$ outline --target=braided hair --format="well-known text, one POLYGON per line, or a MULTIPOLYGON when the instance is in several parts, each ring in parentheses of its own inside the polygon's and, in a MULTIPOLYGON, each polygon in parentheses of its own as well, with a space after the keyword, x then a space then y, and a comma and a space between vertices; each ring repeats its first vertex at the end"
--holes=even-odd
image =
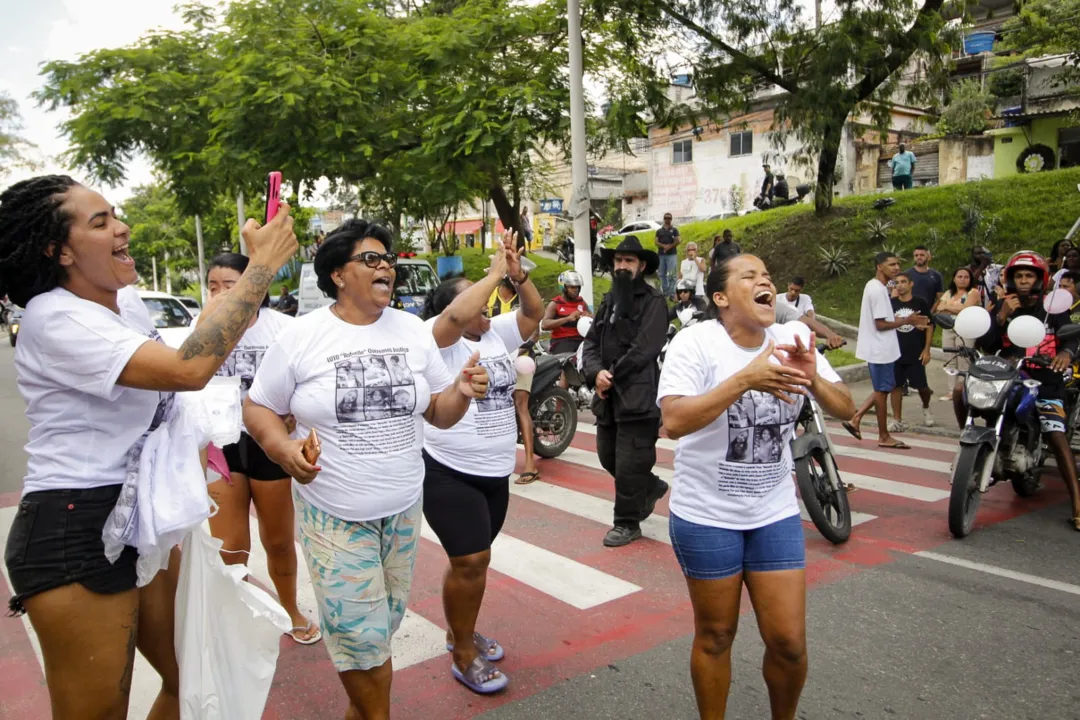
POLYGON ((60 262, 59 247, 66 242, 70 232, 71 216, 61 208, 64 194, 78 183, 70 177, 65 175, 45 175, 19 182, 6 189, 0 196, 0 296, 7 294, 16 305, 25 307, 32 298, 56 288, 65 275, 60 262))

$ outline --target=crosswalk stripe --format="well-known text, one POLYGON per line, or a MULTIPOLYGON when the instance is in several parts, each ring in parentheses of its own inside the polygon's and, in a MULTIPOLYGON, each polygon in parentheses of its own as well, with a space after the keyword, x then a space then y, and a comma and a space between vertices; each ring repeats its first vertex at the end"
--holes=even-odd
MULTIPOLYGON (((446 653, 445 644, 446 633, 444 629, 419 615, 407 609, 398 631, 394 636, 392 644, 392 657, 395 668, 401 669, 417 664, 446 653)), ((299 542, 294 542, 297 559, 296 587, 298 608, 314 623, 319 624, 318 604, 306 562, 299 542)), ((249 572, 263 584, 272 594, 276 594, 268 568, 268 557, 259 539, 258 521, 255 516, 249 514, 252 549, 247 562, 249 572)))
POLYGON ((915 453, 902 454, 896 454, 860 447, 844 446, 834 444, 835 454, 840 457, 869 460, 886 464, 943 473, 947 475, 951 472, 949 462, 918 457, 915 453))
MULTIPOLYGON (((878 518, 877 516, 869 514, 851 511, 851 522, 852 528, 878 518)), ((801 520, 808 522, 813 522, 807 511, 803 501, 800 497, 799 502, 801 520)))
MULTIPOLYGON (((913 447, 937 450, 952 453, 956 452, 958 445, 957 441, 949 442, 933 441, 924 439, 906 433, 901 435, 904 442, 913 447)), ((865 440, 877 440, 878 436, 877 432, 870 429, 864 424, 860 431, 865 440)), ((846 432, 840 424, 830 422, 828 425, 830 432, 835 432, 843 434, 846 438, 851 436, 846 432)))
MULTIPOLYGON (((492 544, 490 568, 574 607, 585 610, 639 591, 641 587, 573 560, 505 534, 501 533, 492 544)), ((438 545, 438 537, 425 523, 422 528, 422 537, 438 545)))
POLYGON ((849 472, 841 472, 841 476, 844 482, 853 484, 857 488, 927 502, 934 502, 948 498, 950 494, 949 490, 928 487, 849 472))

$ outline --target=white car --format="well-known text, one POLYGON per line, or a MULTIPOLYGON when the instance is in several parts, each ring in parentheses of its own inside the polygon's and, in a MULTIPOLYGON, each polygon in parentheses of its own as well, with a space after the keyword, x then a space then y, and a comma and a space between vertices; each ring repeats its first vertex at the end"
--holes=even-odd
POLYGON ((624 226, 614 233, 615 236, 619 236, 631 234, 637 232, 644 232, 655 231, 663 225, 654 221, 638 221, 624 226))
POLYGON ((201 311, 201 305, 197 299, 189 296, 176 296, 179 301, 186 307, 194 318, 198 317, 201 311))
POLYGON ((166 293, 150 291, 139 291, 140 296, 147 308, 152 322, 165 343, 171 347, 179 348, 190 334, 195 324, 195 319, 191 312, 179 299, 166 293))

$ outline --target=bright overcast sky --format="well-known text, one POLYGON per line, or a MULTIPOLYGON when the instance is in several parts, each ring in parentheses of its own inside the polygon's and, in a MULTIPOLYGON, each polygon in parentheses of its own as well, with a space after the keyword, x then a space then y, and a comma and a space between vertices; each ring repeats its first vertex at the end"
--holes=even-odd
MULTIPOLYGON (((38 109, 29 94, 43 85, 38 69, 41 63, 52 59, 74 60, 82 53, 99 48, 118 47, 133 43, 143 34, 156 27, 180 27, 183 23, 171 10, 178 0, 0 0, 0 15, 8 31, 0 42, 0 87, 18 101, 24 122, 23 135, 38 146, 43 154, 54 159, 46 165, 46 171, 67 171, 54 160, 67 148, 67 143, 59 134, 59 125, 64 118, 62 113, 38 109)), ((128 189, 151 179, 150 166, 145 162, 137 161, 130 165, 125 187, 105 192, 113 201, 120 201, 128 195, 128 189)), ((33 174, 23 172, 4 179, 6 184, 33 174)))

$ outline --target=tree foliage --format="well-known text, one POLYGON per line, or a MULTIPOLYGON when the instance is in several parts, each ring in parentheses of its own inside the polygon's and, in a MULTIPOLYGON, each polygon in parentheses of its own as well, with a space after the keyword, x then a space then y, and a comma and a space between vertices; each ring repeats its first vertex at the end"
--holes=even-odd
POLYGON ((966 80, 952 88, 949 104, 942 113, 937 129, 943 133, 963 135, 979 134, 986 130, 989 124, 995 102, 995 96, 987 90, 976 80, 966 80))
POLYGON ((1016 49, 1031 57, 1060 54, 1067 55, 1065 70, 1055 78, 1055 84, 1075 96, 1080 94, 1080 25, 1080 0, 1032 0, 1023 4, 1020 13, 1004 25, 1003 33, 1007 40, 1006 47, 1016 49))
MULTIPOLYGON (((504 225, 516 227, 522 191, 535 175, 538 151, 569 144, 565 6, 557 0, 529 4, 519 0, 441 0, 437 2, 354 0, 239 0, 220 10, 196 3, 185 7, 188 30, 149 35, 130 48, 94 52, 73 63, 54 62, 45 66, 46 85, 38 97, 52 107, 70 107, 74 116, 62 126, 73 147, 68 159, 101 181, 119 182, 133 153, 144 152, 154 159, 184 212, 205 212, 222 192, 260 193, 265 172, 274 168, 309 194, 317 178, 330 178, 333 192, 355 187, 357 204, 396 225, 398 217, 433 218, 464 202, 490 197, 504 225)), ((614 66, 611 53, 594 48, 588 57, 599 72, 614 66)))
MULTIPOLYGON (((880 130, 888 127, 891 103, 934 104, 946 83, 950 34, 944 30, 943 0, 881 0, 836 4, 835 17, 818 29, 807 21, 801 5, 793 0, 766 0, 757 4, 738 0, 591 0, 592 7, 616 24, 619 35, 641 60, 643 66, 663 67, 675 47, 682 50, 682 62, 692 68, 695 88, 704 108, 677 107, 661 101, 651 107, 656 118, 675 129, 695 122, 703 114, 723 126, 729 118, 748 112, 765 89, 776 87, 774 124, 775 136, 782 144, 789 138, 796 139, 802 149, 791 154, 794 161, 817 165, 816 205, 820 213, 831 206, 839 150, 845 123, 852 115, 868 117, 880 130)), ((640 101, 622 94, 616 101, 640 106, 640 101)))
POLYGON ((0 91, 0 179, 17 169, 33 169, 39 165, 32 155, 35 145, 29 141, 20 134, 23 127, 22 120, 17 101, 8 94, 0 91))

